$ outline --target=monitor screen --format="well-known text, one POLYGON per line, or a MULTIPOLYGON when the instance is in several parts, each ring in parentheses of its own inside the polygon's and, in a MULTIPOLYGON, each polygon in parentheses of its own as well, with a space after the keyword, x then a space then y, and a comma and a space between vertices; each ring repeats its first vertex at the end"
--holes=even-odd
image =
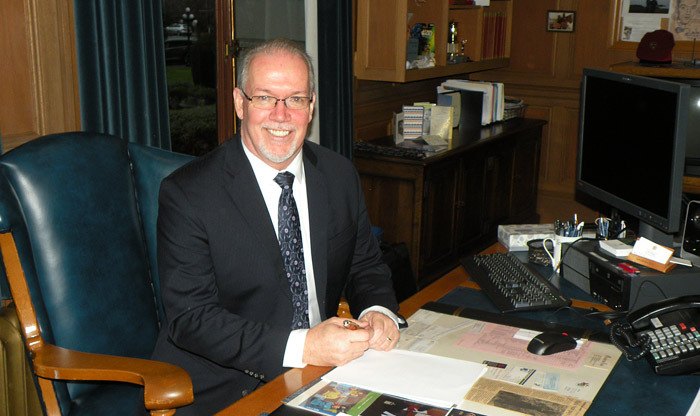
POLYGON ((614 208, 638 219, 640 225, 639 234, 662 244, 672 243, 672 234, 678 231, 681 213, 682 187, 690 86, 684 84, 658 79, 584 68, 581 90, 581 99, 576 183, 577 189, 614 208))

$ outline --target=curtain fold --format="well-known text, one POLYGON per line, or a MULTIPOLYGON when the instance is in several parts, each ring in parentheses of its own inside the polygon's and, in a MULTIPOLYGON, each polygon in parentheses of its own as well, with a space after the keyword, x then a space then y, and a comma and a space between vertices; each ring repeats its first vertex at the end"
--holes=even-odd
POLYGON ((352 41, 352 0, 329 1, 318 0, 318 76, 319 80, 318 91, 323 103, 319 108, 320 122, 320 144, 333 150, 349 158, 352 157, 353 132, 352 59, 353 48, 352 41))
POLYGON ((171 146, 168 115, 168 97, 163 46, 162 7, 160 1, 146 0, 74 0, 75 14, 78 72, 81 108, 82 130, 113 134, 131 141, 170 150, 171 146))

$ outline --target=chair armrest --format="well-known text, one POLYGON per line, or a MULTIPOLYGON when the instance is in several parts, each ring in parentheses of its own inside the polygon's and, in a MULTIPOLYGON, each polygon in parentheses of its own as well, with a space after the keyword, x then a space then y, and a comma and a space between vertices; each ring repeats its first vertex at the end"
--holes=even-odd
POLYGON ((44 378, 62 380, 117 381, 130 383, 144 386, 144 397, 145 407, 150 410, 172 409, 193 403, 193 388, 189 374, 181 368, 164 362, 135 358, 81 352, 67 349, 48 344, 44 344, 33 351, 33 362, 36 375, 44 378))

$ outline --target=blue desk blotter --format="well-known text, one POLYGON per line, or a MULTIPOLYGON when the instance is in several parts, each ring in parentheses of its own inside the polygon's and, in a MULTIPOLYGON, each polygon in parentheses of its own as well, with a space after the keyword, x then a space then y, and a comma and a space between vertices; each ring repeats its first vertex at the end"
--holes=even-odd
MULTIPOLYGON (((588 410, 586 414, 593 416, 626 415, 649 415, 682 416, 686 414, 700 387, 700 376, 695 375, 675 376, 657 376, 646 360, 628 362, 623 355, 588 410)), ((600 319, 584 318, 585 311, 569 308, 556 311, 520 312, 508 315, 548 322, 554 324, 604 331, 606 330, 600 319)), ((465 288, 456 288, 442 298, 437 302, 454 306, 478 309, 498 313, 498 311, 481 291, 465 288)))

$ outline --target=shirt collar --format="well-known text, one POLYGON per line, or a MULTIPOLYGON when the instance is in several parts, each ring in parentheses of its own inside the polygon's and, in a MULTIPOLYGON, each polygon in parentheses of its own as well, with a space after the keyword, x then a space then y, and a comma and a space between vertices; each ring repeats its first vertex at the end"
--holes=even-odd
POLYGON ((255 175, 258 181, 267 180, 267 178, 274 179, 279 172, 287 171, 295 175, 295 181, 304 182, 303 155, 303 150, 297 154, 283 171, 280 171, 268 165, 249 150, 245 144, 242 144, 244 152, 250 162, 255 175))

